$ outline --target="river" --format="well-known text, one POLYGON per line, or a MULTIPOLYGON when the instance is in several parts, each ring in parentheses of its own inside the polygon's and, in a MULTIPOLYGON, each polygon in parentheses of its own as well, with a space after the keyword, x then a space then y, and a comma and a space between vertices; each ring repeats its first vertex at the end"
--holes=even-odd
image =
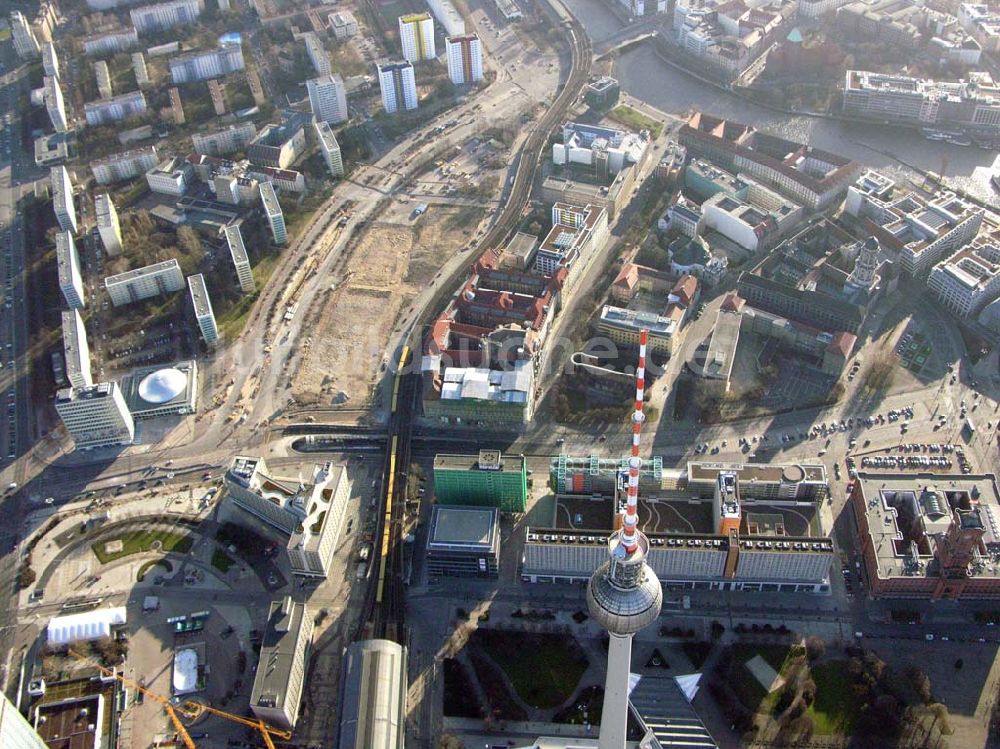
MULTIPOLYGON (((985 201, 1000 205, 997 192, 990 187, 989 178, 994 160, 999 161, 997 153, 975 147, 964 147, 926 140, 914 131, 866 124, 855 124, 812 117, 784 115, 761 107, 696 80, 662 61, 656 54, 651 43, 646 42, 620 55, 616 63, 615 73, 624 92, 670 114, 681 115, 690 110, 700 110, 710 114, 753 125, 765 131, 852 158, 899 181, 914 175, 905 165, 940 173, 946 159, 944 172, 948 183, 985 201)), ((587 30, 595 43, 612 35, 623 25, 604 3, 615 0, 568 0, 568 4, 587 30)))

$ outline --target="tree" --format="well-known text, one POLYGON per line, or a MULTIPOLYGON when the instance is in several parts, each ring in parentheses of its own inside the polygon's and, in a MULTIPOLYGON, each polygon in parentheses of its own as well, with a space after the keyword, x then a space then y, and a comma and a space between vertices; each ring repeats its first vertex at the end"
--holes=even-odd
POLYGON ((809 660, 810 661, 814 661, 822 657, 825 653, 825 643, 821 638, 814 636, 810 636, 806 638, 805 645, 806 654, 809 660))
POLYGON ((186 226, 180 226, 177 231, 177 238, 180 249, 186 254, 195 255, 202 253, 202 243, 196 231, 190 227, 186 226))

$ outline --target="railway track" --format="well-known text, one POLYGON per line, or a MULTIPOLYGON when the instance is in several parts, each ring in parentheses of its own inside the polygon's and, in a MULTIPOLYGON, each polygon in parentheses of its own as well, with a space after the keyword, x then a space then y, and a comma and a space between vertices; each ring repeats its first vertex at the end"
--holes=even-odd
MULTIPOLYGON (((411 454, 411 444, 420 380, 419 372, 399 373, 408 369, 400 365, 396 371, 387 436, 389 443, 382 474, 382 504, 375 534, 377 555, 373 558, 374 568, 369 571, 369 580, 358 637, 387 638, 405 644, 405 607, 403 583, 403 521, 405 513, 407 475, 411 454)), ((567 11, 556 11, 570 41, 571 65, 569 74, 553 103, 528 136, 518 154, 513 185, 500 215, 479 243, 483 247, 497 247, 517 229, 532 188, 540 159, 553 129, 562 123, 589 76, 593 60, 591 44, 581 24, 567 11)), ((405 364, 411 355, 419 356, 421 342, 415 333, 409 344, 400 351, 400 364, 405 364)), ((449 282, 448 288, 455 288, 467 270, 461 269, 449 282)), ((427 307, 424 317, 437 311, 427 307)))

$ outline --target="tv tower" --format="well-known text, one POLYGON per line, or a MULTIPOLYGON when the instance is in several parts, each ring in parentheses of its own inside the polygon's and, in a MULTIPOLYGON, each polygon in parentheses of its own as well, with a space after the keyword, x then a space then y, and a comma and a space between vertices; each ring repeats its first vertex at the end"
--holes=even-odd
POLYGON ((628 481, 626 510, 621 527, 613 532, 608 540, 609 559, 596 570, 589 581, 587 591, 588 608, 592 617, 608 630, 610 636, 603 707, 599 738, 599 749, 624 749, 626 738, 629 678, 633 635, 652 623, 658 617, 662 603, 662 588, 655 574, 645 561, 649 546, 648 540, 637 527, 637 508, 638 484, 642 461, 639 450, 643 413, 645 362, 648 331, 643 329, 640 334, 639 359, 636 375, 636 398, 632 421, 633 429, 631 455, 628 462, 628 481))

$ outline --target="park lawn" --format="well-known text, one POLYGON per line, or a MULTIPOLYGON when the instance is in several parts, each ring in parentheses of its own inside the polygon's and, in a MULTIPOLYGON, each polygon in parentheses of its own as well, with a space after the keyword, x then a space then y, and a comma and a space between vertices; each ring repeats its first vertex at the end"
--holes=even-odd
POLYGON ((619 105, 609 112, 609 118, 623 125, 638 130, 648 130, 653 138, 657 138, 660 134, 662 130, 662 123, 626 105, 619 105))
POLYGON ((738 664, 738 677, 732 685, 736 694, 749 710, 770 712, 778 698, 780 690, 768 693, 745 665, 758 654, 780 675, 792 651, 787 645, 776 645, 739 643, 733 646, 734 661, 738 664))
POLYGON ((850 681, 846 661, 829 661, 810 668, 811 675, 816 685, 816 697, 814 702, 808 709, 807 714, 812 717, 815 733, 825 735, 850 735, 853 727, 854 719, 862 707, 857 700, 850 681))
POLYGON ((150 530, 148 531, 136 531, 119 537, 106 539, 93 543, 91 547, 97 557, 102 564, 133 554, 151 550, 155 542, 159 541, 161 551, 166 552, 186 553, 190 550, 193 542, 190 537, 163 530, 150 530), (105 544, 120 539, 123 543, 121 551, 109 554, 105 552, 105 544))
POLYGON ((224 573, 228 571, 235 563, 235 561, 225 553, 219 549, 215 549, 212 556, 211 562, 212 566, 224 573))
POLYGON ((530 644, 524 642, 523 635, 515 636, 493 630, 488 638, 480 638, 480 644, 493 661, 503 670, 522 699, 528 704, 537 708, 553 708, 562 704, 572 696, 588 664, 579 652, 568 646, 561 637, 553 635, 536 635, 530 638, 530 644))

